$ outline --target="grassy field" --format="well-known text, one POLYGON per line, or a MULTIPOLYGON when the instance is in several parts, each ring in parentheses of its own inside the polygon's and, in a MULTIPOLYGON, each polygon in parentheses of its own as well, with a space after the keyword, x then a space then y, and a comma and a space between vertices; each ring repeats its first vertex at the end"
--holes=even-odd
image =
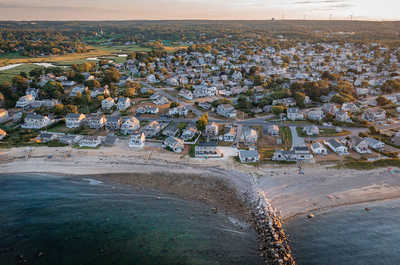
MULTIPOLYGON (((94 45, 88 47, 89 51, 85 53, 74 53, 62 55, 55 56, 33 57, 35 58, 21 56, 15 53, 9 54, 0 54, 0 66, 4 66, 12 64, 27 63, 52 63, 56 65, 69 65, 83 63, 87 58, 100 57, 107 57, 114 60, 118 63, 123 62, 127 59, 126 58, 115 56, 115 54, 119 53, 142 52, 148 52, 152 50, 151 48, 139 46, 140 45, 119 45, 115 46, 109 45, 94 45)), ((165 50, 168 52, 173 52, 179 49, 186 48, 185 46, 165 46, 165 50)))
POLYGON ((20 74, 20 72, 25 72, 28 74, 33 69, 41 67, 42 66, 31 64, 24 64, 14 68, 2 71, 0 71, 0 83, 7 81, 11 83, 12 78, 15 76, 20 74))
POLYGON ((282 138, 282 143, 283 147, 287 150, 291 150, 290 149, 292 145, 292 136, 291 131, 289 127, 280 127, 280 134, 282 138))
POLYGON ((370 170, 378 168, 387 167, 400 167, 400 160, 398 159, 387 159, 383 160, 380 160, 371 162, 363 161, 357 161, 345 162, 344 164, 336 166, 339 168, 346 168, 360 170, 370 170))
POLYGON ((111 56, 114 58, 121 58, 116 56, 112 56, 116 53, 126 52, 141 51, 151 51, 151 49, 142 47, 135 45, 130 45, 126 46, 90 46, 88 52, 84 53, 74 53, 56 56, 34 57, 36 58, 24 57, 15 57, 15 55, 10 56, 4 55, 0 58, 0 66, 5 66, 10 64, 29 63, 38 63, 42 62, 53 63, 59 65, 71 65, 75 63, 81 63, 87 60, 85 58, 100 57, 111 56))
MULTIPOLYGON (((320 134, 317 136, 310 136, 313 137, 338 137, 350 135, 351 133, 350 131, 336 132, 336 129, 330 128, 323 128, 325 129, 320 129, 320 134)), ((296 129, 299 136, 302 137, 310 137, 303 131, 303 127, 297 127, 296 129)))

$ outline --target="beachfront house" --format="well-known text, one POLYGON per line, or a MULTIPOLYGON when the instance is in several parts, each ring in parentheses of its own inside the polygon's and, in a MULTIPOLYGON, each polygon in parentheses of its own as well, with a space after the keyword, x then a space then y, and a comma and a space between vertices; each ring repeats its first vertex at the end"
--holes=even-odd
POLYGON ((349 153, 347 147, 337 139, 329 139, 324 142, 332 151, 340 155, 346 155, 349 153))
POLYGON ((318 155, 327 155, 327 150, 325 146, 319 142, 314 142, 316 143, 311 144, 311 150, 313 154, 318 155))
POLYGON ((365 141, 367 141, 369 147, 376 150, 381 150, 385 148, 385 143, 382 142, 373 138, 365 138, 365 141))
POLYGON ((164 148, 171 149, 173 152, 180 153, 184 150, 184 144, 183 140, 179 139, 175 137, 169 136, 163 141, 162 145, 164 148))
POLYGON ((70 113, 66 115, 65 119, 66 127, 69 128, 76 128, 80 127, 82 123, 86 117, 84 114, 80 114, 70 113))
POLYGON ((218 148, 216 141, 210 141, 208 142, 199 142, 195 147, 195 157, 198 158, 218 158, 222 157, 223 154, 222 153, 218 148))
POLYGON ((140 148, 144 147, 145 142, 146 138, 144 133, 142 132, 136 132, 138 133, 133 133, 130 138, 129 143, 129 147, 134 148, 140 148))
POLYGON ((101 143, 101 141, 100 137, 96 136, 87 136, 85 135, 80 139, 79 144, 80 147, 90 147, 94 148, 98 147, 101 143))
POLYGON ((259 161, 260 157, 260 156, 257 150, 240 150, 239 153, 239 158, 241 163, 255 163, 259 161))
POLYGON ((367 154, 371 153, 371 150, 369 148, 368 142, 364 139, 358 136, 354 136, 350 138, 349 143, 349 147, 353 149, 355 151, 360 154, 367 154))

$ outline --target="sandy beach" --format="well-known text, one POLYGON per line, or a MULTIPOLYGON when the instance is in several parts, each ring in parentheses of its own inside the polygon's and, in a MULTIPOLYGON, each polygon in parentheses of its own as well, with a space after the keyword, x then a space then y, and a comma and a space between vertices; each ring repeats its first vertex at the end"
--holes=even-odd
POLYGON ((239 164, 232 159, 216 160, 205 160, 195 159, 166 151, 156 150, 149 148, 138 150, 129 148, 122 143, 113 147, 103 147, 99 149, 76 149, 68 147, 55 148, 45 147, 36 147, 29 150, 25 148, 0 149, 0 173, 8 174, 15 173, 51 173, 80 176, 90 176, 96 179, 115 181, 137 187, 152 188, 189 199, 202 201, 235 214, 245 215, 247 211, 243 199, 248 198, 258 192, 262 192, 284 219, 314 211, 345 205, 396 198, 400 198, 400 175, 386 169, 379 169, 371 171, 361 171, 342 169, 333 169, 332 166, 311 164, 304 166, 305 175, 299 175, 296 166, 268 165, 257 167, 239 164))

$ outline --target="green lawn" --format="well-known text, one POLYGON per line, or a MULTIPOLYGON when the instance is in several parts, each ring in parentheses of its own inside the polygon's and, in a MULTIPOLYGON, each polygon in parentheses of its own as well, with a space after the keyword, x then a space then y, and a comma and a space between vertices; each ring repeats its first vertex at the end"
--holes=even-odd
POLYGON ((152 50, 151 48, 148 48, 137 45, 98 45, 94 46, 104 50, 116 52, 148 52, 152 50))
POLYGON ((357 161, 345 162, 344 164, 336 166, 339 168, 343 167, 346 168, 354 169, 359 170, 370 170, 378 168, 387 167, 400 167, 400 160, 398 159, 386 159, 384 160, 380 160, 371 162, 363 161, 357 161))
POLYGON ((291 150, 290 149, 292 145, 292 136, 291 131, 289 127, 280 127, 280 134, 282 138, 282 143, 283 147, 287 150, 291 150))
POLYGON ((17 67, 10 69, 2 71, 0 71, 0 83, 7 81, 11 82, 12 78, 21 73, 19 72, 25 72, 28 74, 33 69, 41 67, 42 66, 31 64, 24 64, 17 67))

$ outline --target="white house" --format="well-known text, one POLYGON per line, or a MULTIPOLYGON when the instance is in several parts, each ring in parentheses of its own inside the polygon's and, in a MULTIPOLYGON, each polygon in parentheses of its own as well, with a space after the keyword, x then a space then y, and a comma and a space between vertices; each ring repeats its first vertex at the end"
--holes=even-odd
POLYGON ((123 97, 122 97, 118 99, 117 107, 119 111, 124 111, 130 107, 131 106, 131 102, 129 98, 123 97))
POLYGON ((84 114, 80 114, 70 113, 68 114, 67 114, 65 119, 66 127, 69 128, 76 128, 80 127, 82 123, 86 116, 84 114))
POLYGON ((322 143, 316 142, 312 144, 311 145, 311 150, 314 154, 319 155, 327 155, 327 151, 326 147, 321 144, 322 143))
POLYGON ((136 133, 131 135, 129 143, 129 147, 134 148, 140 148, 144 147, 145 141, 146 138, 144 133, 142 132, 138 133, 136 133))
POLYGON ((373 108, 365 110, 362 114, 362 119, 372 122, 377 121, 385 120, 386 118, 386 111, 382 109, 378 108, 373 108))
POLYGON ((114 104, 114 99, 113 99, 110 97, 107 98, 103 100, 102 101, 101 103, 102 109, 109 110, 113 108, 114 104))
POLYGON ((304 118, 304 114, 300 112, 298 108, 288 108, 287 111, 287 117, 288 119, 293 121, 298 120, 303 120, 304 118))
POLYGON ((80 139, 79 143, 79 146, 82 147, 90 147, 94 148, 98 147, 101 143, 101 139, 97 136, 84 136, 80 139))
POLYGON ((342 144, 339 140, 335 139, 330 139, 326 141, 325 140, 325 145, 326 145, 334 152, 340 155, 344 155, 348 154, 348 150, 346 146, 342 144))
POLYGON ((178 138, 169 136, 163 142, 162 146, 165 148, 170 148, 173 152, 180 153, 184 150, 184 144, 183 140, 179 139, 178 138))
POLYGON ((225 142, 233 142, 235 140, 237 133, 237 128, 233 126, 227 126, 225 130, 225 132, 223 138, 225 142))
POLYGON ((217 145, 215 141, 211 141, 207 142, 202 142, 198 143, 195 147, 195 157, 198 158, 218 158, 222 157, 223 153, 219 150, 217 145))
POLYGON ((365 138, 366 143, 367 142, 369 147, 374 149, 379 150, 384 149, 385 145, 384 143, 380 141, 373 138, 365 138))
POLYGON ((35 98, 31 95, 30 94, 20 97, 16 103, 16 108, 26 108, 30 106, 35 100, 35 98))
POLYGON ((121 128, 121 132, 126 135, 135 133, 136 131, 140 129, 140 123, 138 119, 134 117, 129 117, 131 118, 125 118, 122 122, 121 128))
POLYGON ((307 113, 307 118, 310 120, 317 121, 321 121, 324 117, 324 112, 322 110, 316 109, 314 110, 312 110, 307 113))
POLYGON ((227 118, 235 118, 237 114, 237 113, 233 106, 229 104, 219 104, 217 108, 217 114, 218 114, 227 118))
POLYGON ((179 92, 179 96, 180 96, 188 100, 192 100, 193 98, 193 93, 190 91, 186 89, 181 89, 179 92))
POLYGON ((254 163, 259 161, 260 157, 260 156, 257 150, 240 150, 239 153, 239 158, 242 164, 243 163, 254 163))
POLYGON ((213 123, 206 125, 206 129, 205 129, 207 137, 208 136, 218 136, 219 132, 219 128, 217 124, 215 122, 211 122, 213 123))
POLYGON ((41 129, 47 126, 51 123, 51 121, 48 116, 44 116, 36 114, 27 114, 24 120, 24 124, 21 125, 22 128, 27 129, 41 129))

